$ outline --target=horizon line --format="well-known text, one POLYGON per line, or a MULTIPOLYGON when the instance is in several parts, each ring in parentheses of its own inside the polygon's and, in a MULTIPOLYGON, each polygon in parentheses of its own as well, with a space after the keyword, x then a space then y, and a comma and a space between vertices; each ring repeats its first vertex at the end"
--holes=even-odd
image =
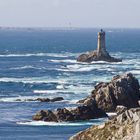
POLYGON ((32 26, 34 27, 26 26, 21 27, 23 26, 19 27, 21 26, 0 26, 0 29, 55 29, 53 30, 62 29, 66 29, 70 30, 79 29, 140 29, 140 27, 66 27, 68 26, 61 27, 57 27, 51 26, 53 27, 49 27, 45 26, 47 27, 39 26, 32 26))

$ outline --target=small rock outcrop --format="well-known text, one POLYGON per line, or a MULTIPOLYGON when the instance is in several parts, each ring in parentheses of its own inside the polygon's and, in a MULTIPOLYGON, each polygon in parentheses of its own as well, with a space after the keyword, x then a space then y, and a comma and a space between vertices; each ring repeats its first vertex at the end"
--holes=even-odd
POLYGON ((65 99, 62 97, 56 97, 52 99, 46 98, 38 98, 35 100, 42 102, 52 102, 61 101, 65 99))
POLYGON ((103 110, 99 109, 95 103, 95 102, 91 101, 93 102, 90 102, 90 105, 79 106, 79 107, 74 108, 70 109, 64 108, 61 109, 61 108, 54 111, 47 110, 43 110, 39 111, 36 115, 34 115, 32 119, 38 121, 40 120, 50 122, 48 121, 58 122, 69 121, 73 121, 86 120, 98 118, 107 117, 107 115, 103 110))
MULTIPOLYGON (((51 99, 47 98, 43 98, 31 99, 25 99, 24 101, 30 102, 34 101, 45 102, 55 102, 64 100, 64 98, 62 97, 56 97, 51 99)), ((23 99, 16 99, 16 101, 19 101, 17 102, 22 101, 23 101, 23 99)))
POLYGON ((95 86, 95 88, 92 92, 90 96, 89 96, 85 99, 78 101, 78 103, 86 104, 90 104, 90 102, 94 100, 97 104, 98 108, 99 108, 107 112, 111 112, 115 111, 117 106, 120 105, 127 107, 128 109, 130 108, 134 108, 139 106, 139 103, 138 103, 140 99, 140 92, 139 88, 140 88, 138 80, 130 73, 119 76, 121 75, 118 75, 113 77, 113 79, 109 82, 108 83, 102 82, 95 86))
POLYGON ((140 140, 140 108, 133 108, 129 110, 127 110, 115 118, 109 121, 104 124, 96 126, 93 126, 84 131, 80 132, 74 136, 69 139, 72 140, 140 140))
POLYGON ((87 62, 89 63, 93 61, 100 61, 115 62, 120 62, 123 60, 115 58, 110 56, 106 49, 105 40, 105 33, 101 28, 101 30, 98 34, 98 45, 97 50, 88 52, 89 53, 81 54, 77 59, 77 61, 80 62, 87 62))

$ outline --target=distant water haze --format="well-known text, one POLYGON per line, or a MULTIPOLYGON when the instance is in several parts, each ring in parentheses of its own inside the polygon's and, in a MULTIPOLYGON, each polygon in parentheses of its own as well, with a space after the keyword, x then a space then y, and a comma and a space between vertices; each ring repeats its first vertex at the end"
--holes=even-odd
POLYGON ((103 27, 124 28, 122 27, 131 28, 140 28, 140 11, 139 7, 140 5, 140 1, 138 0, 83 0, 0 0, 0 26, 9 27, 103 27))

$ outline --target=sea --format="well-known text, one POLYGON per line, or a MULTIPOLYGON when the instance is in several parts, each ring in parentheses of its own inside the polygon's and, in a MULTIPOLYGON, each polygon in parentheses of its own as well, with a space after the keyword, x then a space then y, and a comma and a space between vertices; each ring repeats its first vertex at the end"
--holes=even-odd
POLYGON ((58 108, 69 108, 77 106, 76 102, 79 100, 84 98, 90 94, 96 84, 100 82, 107 82, 111 80, 113 76, 130 72, 140 81, 140 29, 112 29, 106 28, 106 47, 112 56, 123 59, 123 62, 113 63, 103 62, 103 61, 88 63, 80 63, 75 60, 81 54, 96 49, 97 45, 97 34, 100 29, 63 28, 50 29, 46 28, 0 28, 0 140, 66 140, 78 132, 84 130, 90 126, 104 123, 108 118, 100 118, 87 121, 65 122, 61 122, 57 123, 53 122, 32 121, 32 116, 41 110, 45 109, 54 110, 58 108), (28 99, 34 99, 39 98, 46 98, 63 97, 65 101, 61 101, 52 103, 32 101, 28 101, 28 99))

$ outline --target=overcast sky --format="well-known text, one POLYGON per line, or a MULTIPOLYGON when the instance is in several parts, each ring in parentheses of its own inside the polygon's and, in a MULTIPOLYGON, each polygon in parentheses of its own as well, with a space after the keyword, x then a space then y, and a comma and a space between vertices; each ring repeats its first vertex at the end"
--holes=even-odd
POLYGON ((0 0, 0 26, 23 27, 70 27, 68 26, 77 27, 123 27, 140 28, 140 0, 0 0))

